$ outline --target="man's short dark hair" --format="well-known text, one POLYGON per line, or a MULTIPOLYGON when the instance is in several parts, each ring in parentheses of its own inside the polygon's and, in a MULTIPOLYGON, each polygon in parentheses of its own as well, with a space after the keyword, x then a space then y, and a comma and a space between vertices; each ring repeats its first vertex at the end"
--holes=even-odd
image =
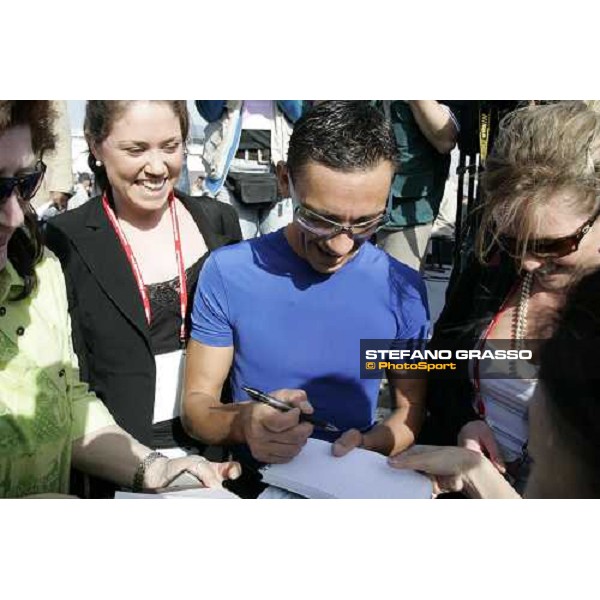
POLYGON ((376 167, 383 159, 395 163, 396 147, 394 135, 389 122, 381 111, 367 101, 326 101, 315 105, 299 119, 294 128, 289 147, 287 165, 292 177, 297 176, 310 161, 315 162, 335 170, 346 171, 366 170, 376 167))

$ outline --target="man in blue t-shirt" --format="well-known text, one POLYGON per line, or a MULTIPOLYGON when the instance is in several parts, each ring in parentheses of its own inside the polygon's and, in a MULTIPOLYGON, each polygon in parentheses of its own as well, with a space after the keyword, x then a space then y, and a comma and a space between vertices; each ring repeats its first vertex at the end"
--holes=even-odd
POLYGON ((201 272, 193 307, 191 339, 188 347, 182 422, 190 434, 209 444, 246 444, 255 459, 262 462, 287 462, 297 455, 310 435, 335 442, 332 451, 339 456, 358 446, 393 455, 413 443, 424 414, 424 380, 392 378, 390 382, 396 409, 383 423, 374 424, 380 381, 360 378, 360 338, 426 339, 429 325, 425 288, 419 274, 367 242, 383 221, 394 170, 395 141, 388 123, 380 112, 366 102, 332 101, 318 104, 297 122, 290 143, 287 165, 277 166, 282 191, 295 200, 294 222, 278 232, 214 251, 201 272), (249 400, 241 386, 260 388, 296 407, 285 413, 249 400), (299 419, 301 412, 314 413, 316 418, 330 422, 344 433, 332 435, 299 419), (223 386, 230 373, 234 404, 224 405, 220 400, 223 386))

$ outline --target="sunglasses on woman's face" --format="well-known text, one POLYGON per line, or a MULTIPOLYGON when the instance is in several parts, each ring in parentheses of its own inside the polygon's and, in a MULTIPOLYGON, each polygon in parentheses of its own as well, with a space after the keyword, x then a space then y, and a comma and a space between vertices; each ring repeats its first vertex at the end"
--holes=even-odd
MULTIPOLYGON (((572 234, 567 236, 556 238, 544 238, 529 240, 525 248, 524 253, 540 258, 560 258, 569 255, 577 250, 582 239, 589 231, 600 214, 599 210, 572 234)), ((518 243, 516 238, 508 236, 499 236, 498 240, 501 247, 514 257, 520 257, 518 243)))
POLYGON ((0 205, 4 204, 10 197, 16 188, 19 198, 23 201, 28 201, 32 199, 38 190, 46 170, 46 165, 40 160, 36 165, 34 172, 14 177, 0 177, 0 205))

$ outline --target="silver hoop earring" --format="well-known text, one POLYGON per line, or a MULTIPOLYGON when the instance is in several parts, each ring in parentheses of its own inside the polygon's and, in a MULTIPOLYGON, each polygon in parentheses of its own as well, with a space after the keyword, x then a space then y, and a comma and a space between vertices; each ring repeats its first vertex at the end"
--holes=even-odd
POLYGON ((95 164, 97 167, 101 167, 103 163, 101 162, 103 161, 97 160, 96 159, 95 164))

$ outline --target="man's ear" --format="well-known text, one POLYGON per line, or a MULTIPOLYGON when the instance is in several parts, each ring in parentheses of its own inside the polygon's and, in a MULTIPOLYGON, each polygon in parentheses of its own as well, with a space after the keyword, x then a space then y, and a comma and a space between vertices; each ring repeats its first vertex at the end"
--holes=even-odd
POLYGON ((289 177, 286 162, 280 161, 276 166, 276 173, 278 185, 278 190, 280 198, 286 198, 290 197, 289 182, 288 177, 289 177))

